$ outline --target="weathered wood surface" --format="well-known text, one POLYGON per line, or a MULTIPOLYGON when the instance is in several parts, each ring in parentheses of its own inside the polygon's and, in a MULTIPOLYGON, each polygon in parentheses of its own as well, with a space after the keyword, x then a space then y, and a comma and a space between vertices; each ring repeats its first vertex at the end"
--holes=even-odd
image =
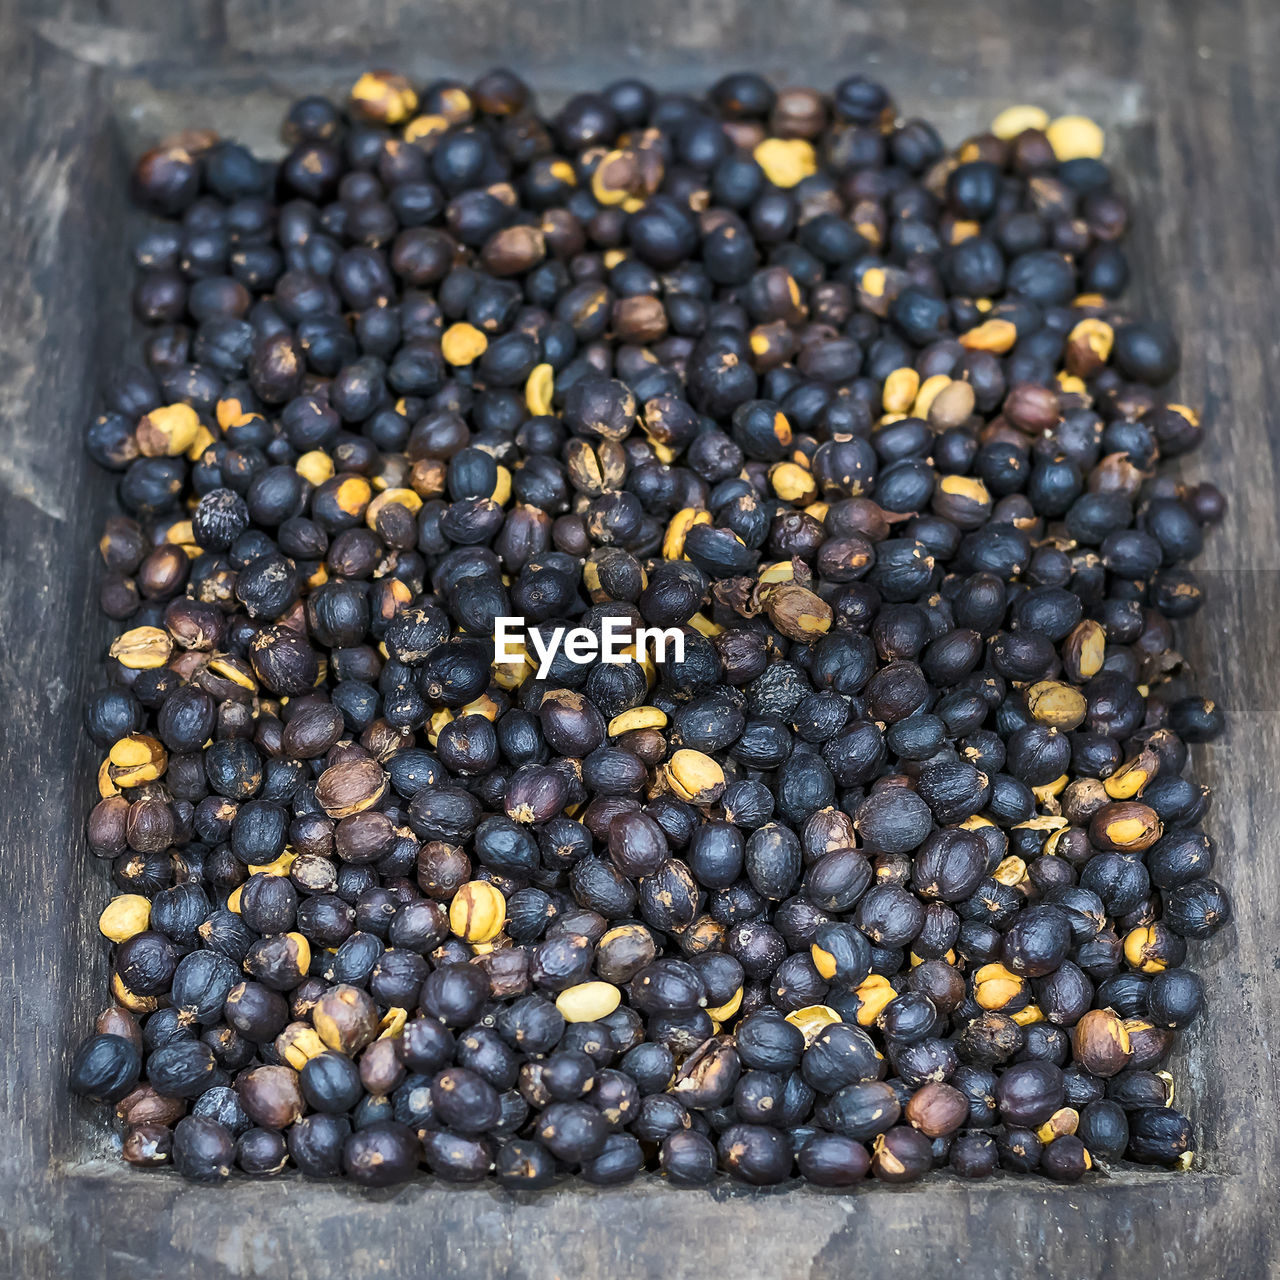
POLYGON ((1280 1274, 1275 1198, 1280 1187, 1280 845, 1276 833, 1280 744, 1274 664, 1280 618, 1278 209, 1280 7, 1269 0, 1051 6, 1025 0, 778 4, 749 0, 661 0, 626 6, 579 0, 476 0, 463 4, 336 0, 0 0, 0 648, 0 1276, 441 1276, 783 1275, 788 1276, 1224 1275, 1238 1280, 1280 1274), (1211 994, 1211 1015, 1187 1038, 1173 1067, 1199 1128, 1203 1170, 1178 1177, 1127 1172, 1072 1189, 1010 1178, 972 1187, 952 1181, 838 1197, 809 1191, 680 1193, 655 1183, 612 1191, 562 1190, 535 1199, 421 1184, 381 1196, 294 1180, 208 1190, 119 1167, 97 1110, 68 1101, 63 1084, 68 1054, 100 1003, 106 964, 92 924, 108 893, 105 872, 81 847, 94 767, 78 719, 106 635, 95 610, 96 539, 111 487, 79 451, 100 374, 125 346, 124 156, 145 138, 189 122, 207 123, 265 146, 285 96, 299 87, 337 86, 368 61, 396 64, 421 76, 509 61, 550 94, 640 71, 667 85, 703 85, 718 68, 751 64, 783 81, 823 83, 857 66, 883 77, 907 111, 940 119, 953 142, 1012 100, 1091 112, 1107 124, 1136 205, 1136 294, 1183 336, 1182 399, 1205 406, 1209 440, 1184 469, 1222 484, 1233 507, 1202 558, 1211 604, 1188 627, 1184 653, 1233 718, 1229 738, 1196 761, 1217 796, 1207 827, 1221 844, 1220 873, 1236 895, 1238 921, 1195 957, 1211 994))

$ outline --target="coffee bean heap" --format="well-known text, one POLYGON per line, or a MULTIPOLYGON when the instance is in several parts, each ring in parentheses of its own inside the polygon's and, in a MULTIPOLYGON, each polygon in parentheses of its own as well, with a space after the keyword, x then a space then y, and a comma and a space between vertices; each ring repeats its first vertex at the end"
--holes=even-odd
POLYGON ((1188 687, 1172 626, 1202 603, 1189 562, 1226 506, 1219 490, 1158 475, 1158 463, 1199 443, 1197 413, 1158 394, 1179 363, 1172 336, 1122 309, 1128 217, 1093 121, 1014 106, 954 151, 860 74, 822 94, 736 73, 697 98, 623 80, 544 117, 517 76, 496 70, 469 84, 366 73, 343 106, 309 96, 288 109, 279 163, 204 131, 167 139, 136 164, 136 197, 158 218, 134 245, 143 360, 114 371, 87 446, 118 477, 121 508, 102 536, 102 608, 121 625, 86 723, 105 756, 87 840, 117 888, 99 923, 111 946, 111 1003, 70 1067, 74 1091, 116 1107, 126 1160, 207 1180, 284 1171, 385 1186, 415 1174, 541 1188, 567 1172, 606 1185, 653 1168, 674 1183, 808 1181, 825 1187, 1012 1169, 1070 1182, 1116 1159, 1186 1167, 1192 1135, 1162 1064, 1205 1002, 1188 950, 1231 918, 1202 820, 1209 792, 1183 776, 1189 748, 1222 730, 1222 711, 1188 687), (681 662, 631 648, 622 663, 494 659, 497 619, 515 618, 545 639, 615 619, 682 635, 681 662))

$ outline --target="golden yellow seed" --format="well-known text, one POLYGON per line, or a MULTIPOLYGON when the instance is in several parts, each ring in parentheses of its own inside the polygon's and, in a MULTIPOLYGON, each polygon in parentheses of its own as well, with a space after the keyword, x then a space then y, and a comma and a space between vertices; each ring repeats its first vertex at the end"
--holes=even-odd
POLYGON ((944 476, 939 485, 942 492, 952 496, 961 497, 981 506, 991 505, 991 497, 984 483, 978 478, 951 474, 944 476))
POLYGON ((233 397, 219 399, 215 407, 215 418, 220 428, 224 430, 245 425, 251 421, 255 415, 251 411, 247 411, 238 399, 233 397))
POLYGON ((1044 1021, 1045 1017, 1040 1007, 1033 1003, 1021 1010, 1011 1015, 1012 1020, 1021 1026, 1025 1026, 1044 1021))
POLYGON ((356 517, 363 515, 372 498, 372 487, 367 480, 359 476, 349 476, 339 482, 334 494, 335 501, 340 510, 349 516, 356 517))
POLYGON ((710 620, 703 613, 697 612, 689 620, 688 625, 706 637, 711 638, 722 633, 724 628, 710 620))
POLYGON ((497 703, 485 693, 463 706, 457 713, 458 718, 473 715, 480 716, 495 723, 502 710, 497 703))
POLYGON ((258 874, 280 876, 288 875, 297 855, 293 850, 286 848, 276 859, 267 864, 249 865, 250 874, 258 874))
POLYGON ((1039 723, 1068 732, 1075 729, 1083 722, 1087 713, 1087 703, 1083 694, 1071 685, 1059 681, 1045 680, 1033 684, 1027 691, 1027 705, 1034 719, 1039 723))
POLYGON ((1063 827, 1049 835, 1042 848, 1042 854, 1045 856, 1056 856, 1058 852, 1058 846, 1067 827, 1063 827))
POLYGON ((550 414, 552 410, 554 389, 554 371, 552 365, 544 362, 535 366, 526 380, 525 391, 526 406, 532 416, 545 416, 550 414))
POLYGON ((994 826, 994 822, 979 815, 972 815, 963 822, 959 824, 960 829, 969 830, 971 831, 994 826))
POLYGON ((577 182, 576 174, 571 164, 563 159, 557 159, 552 161, 548 168, 550 175, 558 181, 567 185, 576 186, 577 182))
POLYGON ((394 1006, 389 1008, 379 1021, 377 1039, 381 1040, 399 1038, 407 1021, 407 1010, 400 1007, 394 1006))
POLYGON ((308 1061, 326 1051, 326 1046, 313 1027, 301 1022, 289 1024, 275 1043, 285 1060, 294 1070, 301 1071, 308 1061))
POLYGON ((979 298, 973 300, 973 305, 978 312, 985 314, 993 309, 994 303, 992 299, 983 297, 979 298))
POLYGON ((1025 860, 1015 855, 1010 855, 1002 860, 998 865, 992 875, 998 882, 1010 887, 1018 885, 1026 876, 1027 870, 1025 860))
POLYGON ((113 995, 117 1002, 122 1005, 131 1012, 144 1015, 153 1012, 159 1005, 159 996, 145 996, 134 992, 126 986, 118 973, 112 975, 110 987, 113 995))
POLYGON ((739 986, 729 1000, 722 1005, 706 1009, 708 1016, 718 1023, 723 1023, 735 1016, 741 1007, 743 996, 743 988, 739 986))
POLYGON ((1158 936, 1155 928, 1148 926, 1139 926, 1130 931, 1124 939, 1123 948, 1126 961, 1135 969, 1143 973, 1152 974, 1164 971, 1168 967, 1164 961, 1148 955, 1147 948, 1156 942, 1158 936))
POLYGON ((815 941, 810 948, 811 959, 823 980, 830 981, 835 977, 837 969, 835 956, 830 952, 822 948, 815 941))
POLYGON ((1059 1137, 1075 1135, 1079 1120, 1079 1113, 1071 1107, 1064 1107, 1059 1109, 1037 1129, 1037 1135, 1041 1141, 1047 1144, 1059 1137))
POLYGON ((981 966, 974 975, 974 997, 980 1006, 988 1010, 1002 1009, 1024 992, 1026 984, 1023 979, 1006 968, 1003 964, 996 962, 981 966))
POLYGON ((959 336, 959 343, 967 349, 1002 354, 1010 350, 1017 339, 1017 330, 1014 322, 998 317, 993 317, 983 322, 959 336))
POLYGON ((97 788, 100 798, 110 798, 120 794, 120 789, 111 778, 111 767, 109 759, 104 759, 98 771, 97 778, 97 788))
POLYGON ((1046 127, 1045 132, 1056 159, 1060 162, 1078 159, 1096 159, 1101 157, 1104 150, 1105 136, 1101 127, 1091 119, 1076 114, 1056 118, 1046 127))
POLYGON ((297 959, 298 971, 305 975, 309 971, 311 963, 311 948, 308 939, 299 932, 290 932, 283 935, 294 943, 297 959))
POLYGON ((817 487, 811 474, 807 469, 797 463, 784 461, 774 464, 769 471, 769 478, 776 495, 784 501, 802 504, 812 501, 817 495, 817 487))
POLYGON ((237 660, 229 655, 221 654, 213 657, 208 664, 208 671, 240 687, 250 691, 257 691, 257 685, 251 676, 237 660))
POLYGON ((1106 636, 1104 628, 1096 620, 1086 619, 1077 625, 1068 641, 1069 645, 1078 651, 1077 665, 1081 678, 1089 679, 1101 670, 1105 658, 1106 636))
POLYGON ((949 238, 951 244, 956 245, 981 233, 981 223, 970 220, 958 220, 952 224, 949 238))
POLYGON ((768 335, 754 330, 749 337, 749 344, 753 353, 758 356, 763 356, 770 350, 770 341, 768 335))
POLYGON ((599 1021, 612 1013, 619 1007, 621 1000, 621 990, 614 984, 598 980, 581 983, 563 990, 556 999, 556 1007, 567 1022, 574 1023, 599 1021))
POLYGON ((635 730, 661 728, 667 725, 669 717, 658 707, 641 706, 616 715, 608 722, 608 736, 615 737, 635 730))
POLYGON ((990 132, 1000 139, 1006 141, 1011 140, 1028 130, 1043 130, 1048 126, 1050 119, 1048 113, 1038 106, 1030 105, 1013 105, 999 112, 990 124, 990 132))
POLYGON ((111 780, 123 789, 159 779, 165 771, 168 759, 166 750, 158 740, 139 733, 132 733, 113 744, 108 753, 111 780))
POLYGON ((904 366, 892 371, 885 380, 882 395, 882 405, 887 412, 902 413, 909 411, 920 389, 920 375, 913 367, 904 366))
POLYGON ((497 477, 494 488, 489 499, 502 508, 508 503, 511 497, 513 485, 511 472, 505 465, 499 464, 497 468, 497 477))
POLYGON ((365 513, 365 521, 370 529, 375 529, 378 516, 387 506, 396 505, 403 507, 415 514, 423 507, 422 499, 412 488, 389 488, 376 495, 370 502, 365 513))
POLYGON ((215 438, 209 428, 201 423, 194 439, 186 452, 187 459, 194 462, 199 460, 207 448, 215 442, 215 438))
POLYGON ((812 144, 803 139, 768 138, 757 144, 753 151, 754 158, 772 184, 781 188, 790 188, 817 172, 817 158, 812 144))
POLYGON ((406 78, 388 71, 372 71, 362 74, 351 90, 351 103, 361 115, 384 124, 395 125, 406 121, 418 107, 418 96, 406 78))
POLYGON ((122 633, 110 646, 109 655, 123 666, 135 670, 155 669, 165 665, 172 653, 173 642, 167 631, 161 628, 150 626, 140 626, 122 633))
POLYGON ((666 774, 672 788, 680 798, 693 803, 709 803, 723 790, 725 781, 723 770, 718 762, 710 756, 695 750, 684 748, 674 753, 667 765, 666 774))
POLYGON ((1103 364, 1109 359, 1114 341, 1114 331, 1111 325, 1098 318, 1090 317, 1081 320, 1073 327, 1068 336, 1068 342, 1084 344, 1103 364))
POLYGON ((415 142, 431 138, 448 130, 450 122, 446 117, 440 114, 433 113, 418 116, 408 122, 404 127, 402 136, 406 142, 415 142))
POLYGON ((165 543, 171 545, 188 546, 194 544, 195 540, 193 526, 191 520, 179 520, 169 527, 165 534, 165 543))
POLYGON ((1174 1103, 1175 1089, 1175 1083, 1173 1075, 1165 1070, 1155 1072, 1157 1076, 1164 1083, 1165 1089, 1165 1107, 1172 1107, 1174 1103))
POLYGON ((879 267, 870 267, 862 275, 859 282, 861 290, 871 297, 876 298, 882 297, 885 293, 887 285, 887 276, 885 270, 879 267))
POLYGON ((137 894, 122 894, 113 898, 99 915, 99 931, 112 942, 120 943, 146 930, 149 926, 151 903, 145 896, 137 894))
POLYGON ((139 423, 137 435, 140 451, 148 457, 181 456, 193 445, 199 431, 200 421, 195 409, 184 403, 176 403, 154 409, 144 415, 139 423))
POLYGON ((426 727, 426 738, 431 746, 435 746, 445 725, 453 723, 453 712, 443 707, 432 715, 426 727))
POLYGON ((806 1048, 812 1045, 822 1030, 831 1025, 843 1021, 835 1010, 828 1006, 817 1004, 796 1010, 786 1015, 785 1021, 799 1029, 804 1035, 806 1048))
POLYGON ((952 381, 946 374, 937 374, 928 378, 922 383, 911 408, 911 413, 913 417, 926 418, 930 408, 937 397, 952 381))
POLYGON ((611 270, 627 259, 628 255, 625 250, 618 248, 605 251, 603 258, 606 269, 611 270))
POLYGON ((791 582, 795 581, 795 568, 791 561, 776 563, 768 566, 759 573, 758 580, 761 586, 791 582))
POLYGON ((1137 842, 1145 837, 1149 832, 1148 824, 1144 819, 1136 817, 1116 819, 1106 825, 1105 834, 1110 841, 1120 847, 1137 842))
POLYGON ((625 184, 634 171, 632 167, 632 153, 622 149, 615 149, 606 152, 594 169, 591 180, 591 191, 596 201, 605 206, 622 205, 632 197, 625 184), (610 172, 615 169, 619 170, 620 185, 610 185, 610 172))
POLYGON ((226 903, 226 909, 231 912, 238 914, 241 912, 241 899, 244 886, 240 885, 235 888, 228 896, 226 903))
POLYGON ((449 909, 449 921, 452 932, 469 943, 481 943, 490 941, 500 933, 506 921, 506 904, 504 896, 496 887, 486 881, 472 881, 463 885, 454 896, 449 909))
POLYGON ((888 1004, 897 998, 897 993, 886 977, 873 973, 856 988, 855 994, 860 1002, 856 1017, 858 1024, 864 1027, 873 1025, 888 1004))
POLYGON ((670 560, 684 559, 684 544, 689 530, 696 525, 709 525, 713 522, 709 511, 683 508, 674 515, 669 522, 663 541, 663 558, 670 560))
POLYGON ((494 674, 494 681, 502 690, 509 691, 519 688, 536 669, 526 650, 521 648, 522 657, 518 661, 506 663, 491 663, 494 674))
POLYGON ((488 339, 482 331, 469 323, 459 322, 450 326, 443 335, 441 341, 442 354, 448 363, 455 366, 466 366, 471 364, 487 351, 488 339))
POLYGON ((428 723, 427 734, 429 743, 432 747, 436 746, 439 733, 454 719, 454 713, 443 708, 435 712, 428 723))
POLYGON ((1139 796, 1148 784, 1158 768, 1158 760, 1153 753, 1144 752, 1121 766, 1118 770, 1103 782, 1104 790, 1109 797, 1116 800, 1127 800, 1139 796))

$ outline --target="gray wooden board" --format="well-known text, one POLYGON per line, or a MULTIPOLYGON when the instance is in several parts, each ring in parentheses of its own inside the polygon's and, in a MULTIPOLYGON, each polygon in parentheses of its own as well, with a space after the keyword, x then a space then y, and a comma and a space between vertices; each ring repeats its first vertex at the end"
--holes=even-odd
POLYGON ((1280 940, 1276 780, 1280 773, 1274 674, 1280 616, 1276 407, 1280 386, 1277 250, 1280 7, 1266 0, 1053 5, 1026 0, 900 4, 694 0, 428 3, 342 0, 0 0, 0 667, 0 1274, 16 1276, 513 1276, 1022 1276, 1278 1275, 1280 940), (1220 872, 1235 894, 1238 921, 1195 955, 1211 996, 1211 1015, 1184 1039, 1172 1068, 1199 1129, 1200 1168, 1180 1177, 1125 1169, 1070 1189, 1011 1177, 971 1186, 946 1177, 907 1189, 678 1192, 653 1180, 613 1191, 570 1187, 530 1198, 423 1183, 382 1195, 297 1179, 205 1189, 121 1166, 100 1110, 67 1099, 66 1059, 102 1002, 107 961, 93 924, 110 890, 81 838, 96 762, 79 725, 107 632, 96 616, 97 538, 112 486, 83 456, 80 441, 102 373, 127 347, 126 157, 156 134, 198 122, 267 146, 289 93, 344 85, 363 64, 395 64, 417 75, 472 73, 498 61, 517 65, 549 99, 617 75, 642 73, 664 85, 698 87, 729 66, 752 65, 782 82, 823 84, 858 67, 885 80, 907 112, 938 120, 954 142, 1012 101, 1090 112, 1105 123, 1136 208, 1135 297, 1171 322, 1184 341, 1180 398, 1205 408, 1207 444, 1182 470, 1220 483, 1233 505, 1201 561, 1210 605, 1187 626, 1183 649, 1204 690, 1225 701, 1232 718, 1228 740, 1196 755, 1195 769, 1217 792, 1207 827, 1221 844, 1220 872))

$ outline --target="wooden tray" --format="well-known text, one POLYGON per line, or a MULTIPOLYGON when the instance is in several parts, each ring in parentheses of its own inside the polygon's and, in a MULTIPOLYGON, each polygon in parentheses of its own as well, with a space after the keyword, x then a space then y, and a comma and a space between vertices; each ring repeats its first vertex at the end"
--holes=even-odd
POLYGON ((1280 738, 1276 728, 1280 562, 1277 511, 1279 112, 1280 11, 1266 0, 1050 5, 1021 0, 890 5, 821 0, 785 5, 743 0, 422 2, 395 0, 0 0, 0 792, 0 995, 4 1093, 0 1116, 0 1275, 19 1277, 265 1276, 303 1278, 561 1276, 999 1277, 1031 1274, 1261 1277, 1280 1273, 1275 1203, 1280 1145, 1280 869, 1276 831, 1280 738), (827 84, 857 68, 884 79, 906 112, 929 116, 956 142, 1010 102, 1031 101, 1100 118, 1135 205, 1135 297, 1170 321, 1183 340, 1182 400, 1204 408, 1208 442, 1183 471, 1221 484, 1232 506, 1200 562, 1210 604, 1186 626, 1183 650, 1205 690, 1224 700, 1232 717, 1228 740, 1194 761, 1217 795, 1206 826, 1221 845, 1220 873, 1234 893, 1238 923, 1193 954, 1210 992, 1210 1015, 1185 1037, 1172 1068, 1198 1129, 1198 1168, 1180 1176, 1121 1169, 1072 1188, 1010 1177, 975 1185, 938 1177, 921 1186, 833 1195, 810 1190, 678 1192, 652 1180, 612 1191, 569 1187, 537 1197, 445 1188, 427 1179, 390 1194, 287 1179, 210 1189, 126 1168, 113 1154, 103 1110, 68 1098, 67 1058, 103 1001, 107 957, 93 923, 110 893, 105 868, 86 853, 82 833, 97 762, 81 727, 82 696, 94 685, 107 631, 96 614, 97 540, 112 484, 81 452, 100 377, 128 343, 127 160, 146 139, 198 122, 266 148, 291 92, 348 85, 363 65, 394 65, 417 76, 474 73, 501 61, 521 69, 547 100, 624 73, 695 88, 730 66, 755 66, 780 82, 827 84))

